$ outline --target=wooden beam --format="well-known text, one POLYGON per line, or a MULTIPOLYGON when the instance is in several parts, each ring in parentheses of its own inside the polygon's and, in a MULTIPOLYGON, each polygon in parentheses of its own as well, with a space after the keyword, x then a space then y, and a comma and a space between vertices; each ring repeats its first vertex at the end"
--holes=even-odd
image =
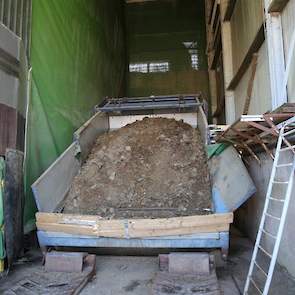
POLYGON ((257 65, 258 58, 258 54, 256 53, 254 53, 252 57, 251 65, 252 63, 251 71, 251 75, 248 84, 246 97, 243 110, 243 115, 247 115, 248 114, 250 105, 251 99, 254 83, 255 76, 257 65))
POLYGON ((237 0, 229 0, 228 3, 227 7, 225 12, 223 21, 230 21, 231 18, 235 7, 236 1, 237 0))
POLYGON ((207 233, 227 231, 229 230, 229 225, 233 220, 233 213, 203 215, 156 219, 141 219, 119 220, 105 220, 96 216, 47 213, 37 213, 36 216, 37 221, 36 223, 38 230, 54 232, 60 232, 69 234, 95 236, 99 237, 128 238, 138 238, 164 236, 183 235, 202 233, 207 233))
POLYGON ((289 1, 290 0, 272 0, 268 8, 268 12, 271 13, 278 13, 282 12, 289 1))
POLYGON ((264 25, 262 24, 257 33, 247 53, 246 53, 245 57, 238 70, 229 84, 227 90, 234 90, 237 86, 245 73, 249 67, 251 63, 253 54, 258 52, 263 43, 265 39, 264 32, 264 25))
POLYGON ((261 130, 270 134, 275 135, 273 136, 278 136, 278 135, 275 131, 270 128, 268 128, 258 123, 252 121, 248 121, 247 124, 251 126, 261 130))

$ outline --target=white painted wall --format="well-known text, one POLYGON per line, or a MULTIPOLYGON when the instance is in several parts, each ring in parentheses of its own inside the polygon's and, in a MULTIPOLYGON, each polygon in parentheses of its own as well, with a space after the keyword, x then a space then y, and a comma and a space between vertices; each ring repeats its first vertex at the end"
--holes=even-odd
MULTIPOLYGON (((237 212, 236 217, 238 226, 246 232, 253 241, 255 241, 258 228, 265 200, 266 192, 273 162, 268 155, 262 152, 259 156, 261 162, 261 166, 254 159, 248 159, 249 163, 249 171, 254 181, 257 188, 257 193, 237 212)), ((259 54, 257 67, 249 111, 249 114, 262 114, 272 109, 272 105, 270 77, 267 44, 265 41, 258 53, 259 54)), ((295 262, 294 264, 295 250, 294 244, 295 236, 295 228, 294 224, 295 216, 295 184, 294 186, 290 206, 288 211, 287 220, 285 227, 281 245, 279 253, 278 262, 288 270, 291 275, 295 276, 295 262)), ((290 0, 283 11, 281 17, 283 32, 283 38, 285 55, 285 59, 287 59, 291 37, 295 27, 295 0, 290 0)), ((237 120, 242 113, 245 100, 248 83, 251 72, 251 68, 249 68, 234 91, 235 103, 235 114, 237 120)), ((293 58, 288 84, 288 102, 295 102, 295 55, 293 58)), ((287 154, 282 157, 286 162, 290 160, 292 154, 287 154)), ((240 31, 241 35, 244 32, 240 31)), ((267 247, 271 246, 268 243, 267 247)), ((283 171, 280 173, 287 173, 283 171)), ((283 193, 279 191, 276 193, 283 193)))
MULTIPOLYGON (((254 242, 255 240, 264 204, 268 183, 270 176, 273 162, 267 154, 263 153, 258 155, 261 161, 261 166, 254 159, 248 159, 250 164, 249 171, 256 186, 257 192, 243 207, 239 209, 238 214, 236 214, 238 226, 244 230, 254 242)), ((292 276, 295 276, 295 265, 294 261, 295 253, 294 241, 295 237, 295 228, 294 224, 295 216, 295 185, 294 183, 293 191, 290 203, 286 222, 282 238, 282 240, 279 252, 278 261, 281 265, 285 267, 292 276)), ((287 153, 282 156, 282 161, 286 161, 283 163, 291 162, 291 153, 287 153)), ((288 171, 280 168, 281 172, 276 177, 283 177, 287 178, 288 171)), ((284 192, 278 190, 274 193, 278 196, 284 192)), ((271 247, 271 243, 270 239, 265 248, 271 247)))
MULTIPOLYGON (((295 0, 289 0, 289 1, 282 13, 282 18, 283 36, 285 52, 285 58, 288 56, 291 37, 293 32, 295 29, 295 0)), ((295 102, 295 55, 293 55, 293 59, 289 76, 288 85, 288 101, 291 102, 295 102)))
MULTIPOLYGON (((258 59, 256 71, 252 93, 250 105, 249 110, 249 114, 261 114, 271 110, 272 105, 271 102, 271 94, 270 85, 269 68, 267 50, 267 48, 265 41, 258 53, 258 59)), ((236 119, 238 119, 242 114, 246 97, 247 89, 251 73, 251 65, 234 91, 235 101, 235 107, 236 119)))

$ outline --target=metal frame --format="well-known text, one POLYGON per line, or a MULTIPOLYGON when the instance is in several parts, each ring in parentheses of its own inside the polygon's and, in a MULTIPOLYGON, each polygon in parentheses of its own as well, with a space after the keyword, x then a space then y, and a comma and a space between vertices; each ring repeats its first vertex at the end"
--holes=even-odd
POLYGON ((96 108, 100 111, 108 113, 113 112, 132 111, 155 110, 159 110, 168 109, 166 110, 175 109, 181 110, 188 109, 195 109, 202 105, 199 100, 200 96, 199 94, 194 94, 190 95, 181 95, 159 96, 144 97, 132 98, 107 98, 96 108))
POLYGON ((37 231, 38 239, 41 248, 44 252, 47 247, 53 246, 55 247, 59 246, 72 247, 96 247, 119 248, 162 248, 166 249, 171 248, 181 248, 179 249, 192 248, 221 249, 224 258, 227 256, 229 247, 229 232, 209 233, 190 235, 171 236, 163 237, 141 238, 124 239, 114 238, 97 237, 80 235, 74 235, 52 232, 39 231, 37 231))

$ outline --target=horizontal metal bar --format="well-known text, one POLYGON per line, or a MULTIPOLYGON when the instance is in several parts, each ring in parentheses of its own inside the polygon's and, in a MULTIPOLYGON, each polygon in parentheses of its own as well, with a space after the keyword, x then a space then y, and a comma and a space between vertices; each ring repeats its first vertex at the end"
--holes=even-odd
POLYGON ((265 250, 265 249, 260 246, 257 247, 264 253, 271 258, 272 258, 272 255, 265 250))
POLYGON ((271 197, 268 198, 271 200, 280 202, 284 202, 286 200, 283 199, 271 197))
POLYGON ((113 100, 137 100, 152 99, 157 100, 157 99, 161 100, 168 99, 172 99, 174 98, 179 99, 180 97, 183 98, 191 97, 195 98, 199 98, 202 96, 199 94, 175 94, 177 95, 174 94, 170 95, 163 95, 151 96, 133 97, 128 97, 108 98, 106 99, 113 100))
POLYGON ((282 164, 276 165, 276 168, 290 167, 293 166, 293 163, 285 163, 287 164, 282 164))
POLYGON ((289 151, 287 150, 295 149, 295 145, 294 145, 284 148, 281 149, 280 152, 289 151))
POLYGON ((193 108, 198 107, 203 105, 199 100, 200 95, 175 95, 173 96, 156 96, 136 98, 107 98, 100 104, 97 107, 100 111, 105 112, 128 111, 132 111, 151 109, 163 109, 193 108))
POLYGON ((274 216, 268 213, 265 213, 265 215, 271 218, 275 219, 279 221, 281 220, 281 218, 274 216))
POLYGON ((159 104, 148 104, 128 105, 124 105, 118 106, 120 105, 107 106, 99 108, 99 110, 103 112, 120 111, 131 111, 142 110, 161 109, 176 109, 180 108, 183 109, 187 109, 201 106, 202 104, 195 102, 197 103, 174 104, 163 103, 159 104))
POLYGON ((14 57, 2 49, 0 47, 0 69, 7 73, 8 74, 17 77, 19 77, 20 67, 20 62, 14 57))
POLYGON ((267 235, 268 236, 269 236, 274 239, 278 238, 277 237, 267 231, 263 229, 261 229, 263 233, 267 235))
POLYGON ((80 235, 74 235, 52 232, 37 231, 37 234, 40 245, 45 246, 64 246, 85 247, 89 247, 132 248, 217 248, 228 249, 229 243, 229 232, 222 232, 218 233, 214 236, 211 234, 206 234, 183 236, 172 236, 152 238, 135 238, 129 239, 96 237, 80 235))
POLYGON ((267 277, 267 273, 264 271, 260 265, 258 265, 258 262, 257 264, 255 260, 254 263, 259 270, 267 277))
POLYGON ((255 281, 251 278, 250 279, 250 280, 253 285, 257 290, 260 294, 264 294, 262 292, 257 285, 255 281))
POLYGON ((290 182, 286 181, 279 181, 273 180, 273 183, 278 184, 287 184, 290 182))
POLYGON ((285 137, 295 132, 295 129, 293 129, 284 133, 283 134, 284 138, 285 137))

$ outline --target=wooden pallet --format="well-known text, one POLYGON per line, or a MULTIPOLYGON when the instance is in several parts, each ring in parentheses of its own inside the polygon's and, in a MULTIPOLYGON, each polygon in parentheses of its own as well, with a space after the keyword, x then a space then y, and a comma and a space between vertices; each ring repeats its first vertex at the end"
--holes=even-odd
MULTIPOLYGON (((242 115, 239 120, 238 120, 228 127, 224 132, 217 136, 216 143, 227 142, 231 143, 239 152, 243 156, 253 156, 258 162, 259 160, 255 152, 257 151, 265 151, 269 156, 273 158, 272 150, 277 140, 281 124, 286 120, 294 116, 295 116, 295 104, 288 103, 288 104, 282 106, 278 109, 271 113, 267 113, 262 115, 242 115)), ((294 126, 289 128, 295 128, 294 126)))

